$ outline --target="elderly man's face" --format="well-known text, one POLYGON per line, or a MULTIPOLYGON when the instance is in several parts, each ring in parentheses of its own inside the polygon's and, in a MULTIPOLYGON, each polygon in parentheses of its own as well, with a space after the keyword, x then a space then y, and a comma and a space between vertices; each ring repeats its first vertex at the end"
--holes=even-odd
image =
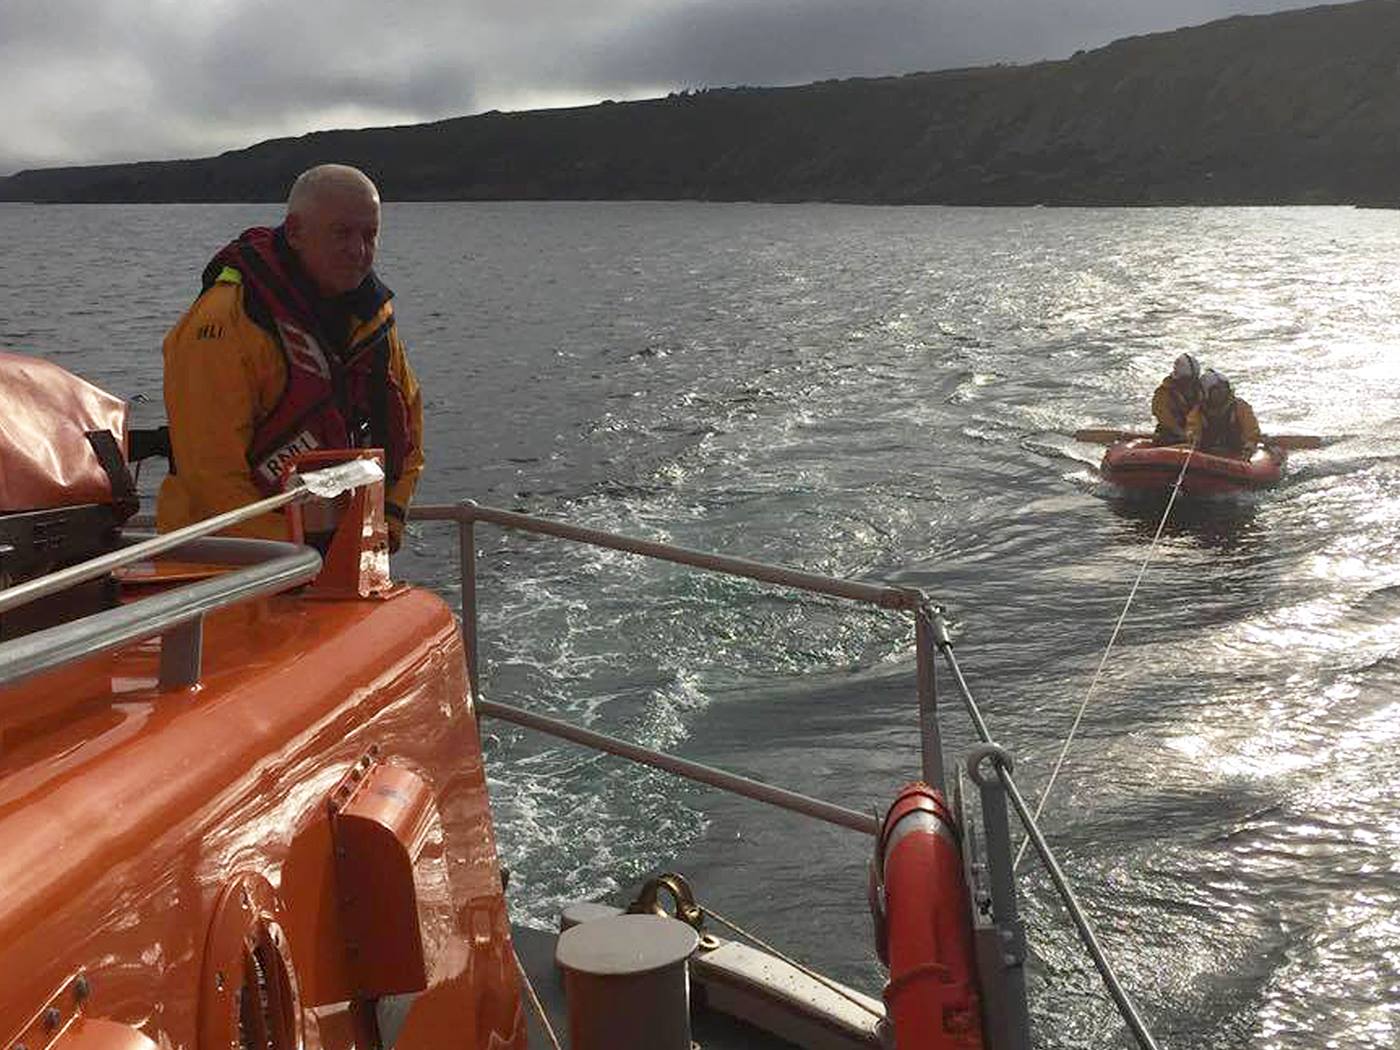
POLYGON ((332 296, 348 292, 359 286, 372 267, 377 246, 380 217, 379 200, 367 188, 337 187, 323 192, 299 213, 288 215, 286 225, 288 240, 304 268, 323 295, 332 296))

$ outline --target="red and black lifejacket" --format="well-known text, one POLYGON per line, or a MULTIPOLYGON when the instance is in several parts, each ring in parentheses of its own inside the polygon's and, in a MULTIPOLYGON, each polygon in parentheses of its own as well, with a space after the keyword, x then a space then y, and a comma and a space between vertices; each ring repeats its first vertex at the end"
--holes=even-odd
POLYGON ((236 271, 243 289, 243 308, 250 318, 272 336, 283 354, 287 378, 281 399, 255 429, 248 454, 252 477, 260 489, 269 494, 279 491, 285 465, 297 453, 324 448, 383 447, 388 486, 397 481, 414 440, 406 396, 388 367, 395 324, 390 301, 393 293, 371 272, 357 289, 329 304, 319 296, 297 262, 281 228, 252 227, 217 253, 202 273, 204 291, 216 284, 228 267, 236 271))

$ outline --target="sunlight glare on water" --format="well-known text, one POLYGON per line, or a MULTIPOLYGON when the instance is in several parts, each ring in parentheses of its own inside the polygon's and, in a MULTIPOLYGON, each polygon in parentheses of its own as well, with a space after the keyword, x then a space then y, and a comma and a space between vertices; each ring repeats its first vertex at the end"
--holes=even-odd
MULTIPOLYGON (((1100 449, 1069 437, 1078 426, 1142 427, 1152 389, 1182 351, 1227 374, 1269 432, 1326 436, 1326 448, 1292 454, 1281 485, 1256 497, 1175 508, 1045 814, 1044 826, 1100 934, 1165 1048, 1301 1050, 1400 1046, 1400 690, 1400 214, 1335 208, 1102 210, 540 203, 387 205, 380 259, 426 392, 428 467, 420 499, 478 501, 850 578, 921 587, 950 611, 962 666, 997 738, 1015 752, 1022 791, 1038 795, 1153 536, 1162 508, 1128 503, 1097 479, 1100 449)), ((910 628, 900 617, 603 552, 479 528, 482 679, 489 694, 869 812, 918 770, 910 628)), ((547 925, 560 901, 628 891, 643 874, 679 866, 709 902, 793 953, 869 990, 880 982, 864 902, 868 842, 488 722, 493 799, 518 919, 547 925)), ((264 207, 0 208, 0 345, 45 355, 133 399, 140 423, 160 419, 160 337, 191 297, 206 257, 242 226, 276 217, 264 207)), ((1044 875, 1029 862, 1022 883, 1038 1047, 1130 1046, 1044 875)), ((456 599, 455 537, 417 522, 396 568, 456 599)), ((945 742, 954 759, 974 741, 943 677, 945 742)))

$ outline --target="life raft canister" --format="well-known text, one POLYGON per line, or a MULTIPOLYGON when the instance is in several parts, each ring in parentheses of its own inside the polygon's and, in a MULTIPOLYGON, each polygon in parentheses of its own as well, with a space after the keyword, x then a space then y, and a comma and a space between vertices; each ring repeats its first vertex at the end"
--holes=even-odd
POLYGON ((0 389, 5 393, 5 407, 0 419, 0 515, 93 504, 112 506, 119 525, 137 509, 135 487, 125 467, 128 411, 125 402, 46 360, 0 350, 0 389))
POLYGON ((983 1043, 970 910, 956 823, 941 793, 920 781, 904 787, 885 817, 872 870, 871 902, 876 928, 877 948, 891 975, 883 993, 888 1015, 894 1029, 896 1050, 983 1050, 983 1043))

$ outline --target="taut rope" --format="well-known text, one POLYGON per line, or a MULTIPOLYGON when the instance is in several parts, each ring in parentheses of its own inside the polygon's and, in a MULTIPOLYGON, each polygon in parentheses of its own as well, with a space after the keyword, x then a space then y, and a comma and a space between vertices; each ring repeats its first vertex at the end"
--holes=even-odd
MULTIPOLYGON (((1140 584, 1150 563, 1176 499, 1196 447, 1196 440, 1193 440, 1172 489, 1168 502, 1143 562, 1105 648, 1085 696, 1079 707, 1067 737, 1061 749, 1049 779, 1036 804, 1034 818, 1039 819, 1062 767, 1068 751, 1080 725, 1140 584)), ((1019 866, 1029 843, 1028 837, 1022 843, 1013 862, 1013 869, 1019 866)))

